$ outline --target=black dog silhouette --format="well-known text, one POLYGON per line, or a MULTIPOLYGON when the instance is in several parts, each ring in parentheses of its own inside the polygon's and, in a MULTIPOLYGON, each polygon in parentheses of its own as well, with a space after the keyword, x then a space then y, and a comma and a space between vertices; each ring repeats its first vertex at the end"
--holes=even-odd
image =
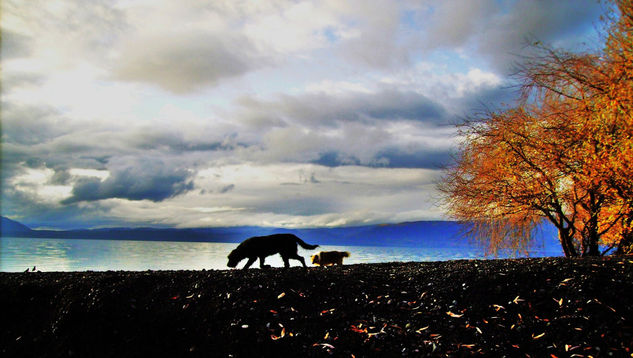
POLYGON ((255 261, 258 257, 260 260, 260 268, 269 267, 264 264, 265 257, 278 253, 282 256, 285 268, 289 267, 289 259, 295 259, 301 262, 307 268, 304 258, 297 254, 297 244, 306 249, 315 249, 319 245, 311 245, 306 243, 298 237, 292 234, 273 234, 275 235, 252 237, 245 240, 234 250, 228 256, 229 261, 227 265, 232 268, 237 266, 237 264, 245 258, 249 258, 243 269, 248 269, 255 261))

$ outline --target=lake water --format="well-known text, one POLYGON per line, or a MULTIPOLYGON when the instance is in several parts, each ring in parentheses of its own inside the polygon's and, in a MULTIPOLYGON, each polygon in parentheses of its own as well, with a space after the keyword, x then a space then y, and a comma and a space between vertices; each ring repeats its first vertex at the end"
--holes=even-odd
MULTIPOLYGON (((20 272, 35 266, 42 271, 87 271, 128 270, 133 271, 156 270, 178 270, 227 269, 227 254, 239 244, 233 243, 163 242, 112 240, 50 239, 1 237, 0 242, 0 272, 20 272)), ((458 259, 470 259, 485 258, 483 251, 475 246, 465 246, 450 248, 375 247, 369 246, 334 246, 324 245, 315 250, 304 250, 299 247, 299 255, 303 256, 309 265, 309 256, 321 250, 326 251, 335 250, 351 252, 351 256, 345 259, 344 264, 389 262, 396 261, 440 261, 458 259)), ((531 257, 554 256, 563 255, 559 248, 550 248, 546 250, 540 250, 530 253, 531 257)), ((266 263, 276 267, 282 267, 283 263, 278 254, 267 258, 266 263)), ((299 261, 290 260, 291 266, 300 266, 299 261)), ((252 266, 259 267, 259 260, 252 266)), ((244 260, 237 267, 241 268, 244 264, 244 260)))

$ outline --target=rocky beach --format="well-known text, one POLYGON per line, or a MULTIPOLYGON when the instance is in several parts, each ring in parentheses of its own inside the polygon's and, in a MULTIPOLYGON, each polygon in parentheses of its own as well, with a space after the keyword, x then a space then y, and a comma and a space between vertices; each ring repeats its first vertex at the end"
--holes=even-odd
POLYGON ((364 264, 325 268, 279 268, 246 270, 107 272, 46 272, 0 273, 0 305, 3 309, 0 334, 0 355, 6 357, 62 357, 216 356, 222 357, 289 356, 338 356, 343 357, 396 356, 619 357, 632 357, 633 342, 633 257, 607 257, 578 259, 550 258, 364 264))

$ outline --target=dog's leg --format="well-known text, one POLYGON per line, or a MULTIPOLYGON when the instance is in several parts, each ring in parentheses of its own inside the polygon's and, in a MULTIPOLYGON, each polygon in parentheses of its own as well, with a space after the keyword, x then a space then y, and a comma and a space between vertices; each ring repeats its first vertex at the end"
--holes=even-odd
POLYGON ((256 258, 252 257, 254 258, 249 258, 247 263, 246 264, 243 268, 243 270, 246 270, 247 269, 255 262, 256 258))
POLYGON ((297 254, 296 254, 291 257, 301 262, 304 268, 307 268, 307 266, 303 257, 302 257, 297 254))
POLYGON ((261 256, 259 257, 260 263, 260 268, 263 269, 272 267, 270 265, 266 265, 265 262, 265 256, 261 256))
POLYGON ((282 256, 282 259, 284 263, 284 267, 287 268, 290 266, 289 263, 289 257, 285 256, 282 256))

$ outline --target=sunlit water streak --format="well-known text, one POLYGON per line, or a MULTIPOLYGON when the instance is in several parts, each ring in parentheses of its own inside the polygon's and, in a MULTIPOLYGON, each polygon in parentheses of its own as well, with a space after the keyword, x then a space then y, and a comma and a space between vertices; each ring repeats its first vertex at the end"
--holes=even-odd
MULTIPOLYGON (((35 266, 42 271, 88 271, 126 270, 133 271, 156 270, 177 270, 228 269, 226 256, 238 245, 234 243, 167 242, 111 240, 51 239, 1 237, 0 242, 0 272, 19 272, 35 266)), ((315 250, 304 250, 299 247, 299 254, 305 258, 308 265, 311 255, 321 250, 326 251, 332 250, 349 251, 352 255, 344 260, 345 264, 388 262, 397 261, 440 261, 458 259, 470 259, 485 258, 484 252, 480 248, 473 246, 465 246, 449 248, 376 247, 372 246, 336 246, 324 245, 315 250)), ((534 257, 549 256, 559 256, 563 253, 556 248, 548 251, 536 251, 529 254, 534 257)), ((265 263, 279 268, 284 265, 278 254, 267 258, 265 263)), ((299 261, 291 260, 291 266, 300 266, 299 261)), ((246 261, 242 261, 237 267, 242 267, 246 261)), ((259 267, 259 260, 252 266, 259 267)))

